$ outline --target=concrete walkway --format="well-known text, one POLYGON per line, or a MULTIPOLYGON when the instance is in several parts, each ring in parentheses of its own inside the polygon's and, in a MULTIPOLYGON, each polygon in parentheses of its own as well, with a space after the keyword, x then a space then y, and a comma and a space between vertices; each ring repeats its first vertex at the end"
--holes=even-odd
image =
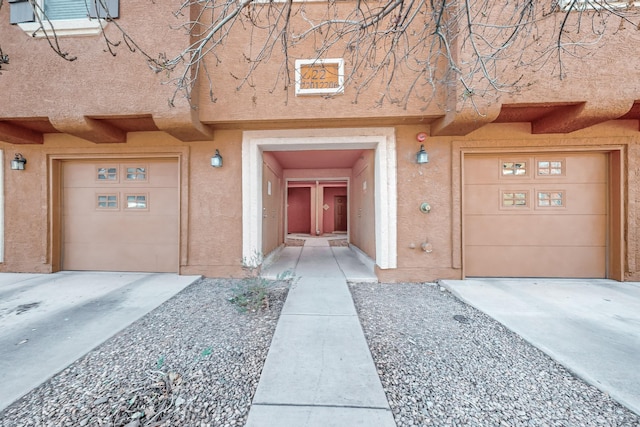
POLYGON ((248 417, 246 427, 304 427, 359 426, 393 427, 395 423, 378 376, 347 285, 347 280, 360 281, 377 281, 376 277, 358 260, 353 251, 345 247, 331 248, 323 238, 308 239, 303 247, 287 247, 279 254, 279 258, 263 273, 271 278, 286 270, 293 271, 295 278, 282 311, 248 417))
POLYGON ((484 279, 444 280, 439 282, 460 299, 489 315, 553 358, 579 377, 608 394, 613 398, 640 415, 640 283, 623 283, 609 280, 549 279, 484 279))
POLYGON ((0 411, 136 320, 143 316, 195 281, 200 276, 179 276, 174 274, 77 272, 62 272, 53 274, 20 274, 6 273, 0 274, 0 370, 2 377, 0 384, 0 411))

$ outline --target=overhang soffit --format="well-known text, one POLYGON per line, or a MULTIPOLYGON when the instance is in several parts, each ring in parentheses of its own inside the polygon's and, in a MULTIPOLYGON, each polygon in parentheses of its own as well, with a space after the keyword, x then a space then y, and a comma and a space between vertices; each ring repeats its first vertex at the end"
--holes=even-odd
POLYGON ((128 132, 165 131, 182 141, 202 140, 211 138, 212 131, 210 127, 205 125, 194 125, 191 120, 168 120, 159 119, 149 114, 141 114, 137 115, 115 116, 44 117, 18 118, 10 118, 0 119, 0 140, 15 144, 42 144, 46 133, 64 133, 96 143, 126 143, 128 132), (165 127, 158 126, 156 120, 165 127))
POLYGON ((537 134, 560 133, 569 133, 608 121, 618 119, 629 113, 634 106, 634 100, 600 100, 596 102, 585 102, 558 108, 539 118, 532 121, 532 133, 537 134))
POLYGON ((171 117, 167 118, 161 117, 155 117, 153 118, 155 125, 159 130, 163 131, 184 142, 210 140, 213 138, 213 128, 197 119, 192 117, 171 117))
POLYGON ((601 100, 597 102, 535 103, 511 104, 502 104, 500 113, 494 123, 531 123, 532 133, 538 134, 553 133, 568 133, 610 120, 640 120, 640 101, 625 100, 605 101, 601 100))
POLYGON ((126 142, 126 132, 119 128, 105 121, 85 116, 74 117, 50 117, 51 122, 58 131, 65 133, 96 143, 122 143, 126 142))
POLYGON ((624 115, 619 119, 623 120, 638 120, 638 129, 640 132, 640 100, 635 100, 633 105, 631 109, 624 115))
POLYGON ((42 144, 44 139, 42 130, 38 130, 38 126, 23 125, 22 121, 16 121, 4 120, 0 122, 0 140, 2 140, 14 144, 42 144))
POLYGON ((500 112, 500 108, 498 104, 490 105, 486 105, 482 108, 469 104, 462 109, 450 111, 440 118, 433 121, 431 125, 431 136, 464 136, 494 121, 498 116, 500 112))

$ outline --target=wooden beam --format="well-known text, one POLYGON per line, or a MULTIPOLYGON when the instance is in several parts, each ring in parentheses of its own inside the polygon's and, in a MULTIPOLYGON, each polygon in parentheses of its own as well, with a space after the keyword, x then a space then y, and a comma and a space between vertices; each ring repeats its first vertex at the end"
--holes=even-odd
POLYGON ((629 112, 634 104, 633 100, 605 100, 597 102, 585 102, 556 109, 551 113, 544 116, 539 119, 532 122, 532 134, 538 134, 561 133, 568 133, 582 129, 611 120, 617 119, 623 116, 629 112))
POLYGON ((96 143, 126 143, 126 132, 119 128, 103 121, 103 120, 91 118, 86 116, 76 117, 50 118, 52 125, 59 131, 65 133, 96 143))
POLYGON ((0 140, 15 144, 43 144, 43 134, 24 127, 15 125, 8 121, 0 121, 0 140))

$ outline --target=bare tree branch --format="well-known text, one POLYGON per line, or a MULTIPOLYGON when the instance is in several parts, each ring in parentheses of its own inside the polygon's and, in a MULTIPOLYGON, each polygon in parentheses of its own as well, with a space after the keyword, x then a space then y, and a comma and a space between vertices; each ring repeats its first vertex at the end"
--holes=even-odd
MULTIPOLYGON (((355 103, 364 91, 375 88, 378 103, 391 102, 406 108, 413 98, 427 104, 432 101, 438 88, 459 85, 462 89, 461 96, 475 105, 475 97, 519 90, 523 74, 519 70, 542 68, 553 62, 557 77, 564 78, 568 72, 566 58, 587 56, 602 43, 605 36, 622 30, 625 24, 636 30, 640 22, 640 12, 633 1, 581 0, 513 0, 501 3, 490 0, 406 0, 342 1, 330 0, 325 3, 263 0, 183 0, 174 13, 175 17, 185 20, 174 29, 189 35, 190 43, 171 58, 164 53, 151 55, 134 40, 123 25, 109 15, 100 21, 106 51, 113 55, 121 45, 140 53, 155 72, 166 72, 176 91, 169 101, 172 106, 177 96, 182 95, 189 99, 197 81, 207 85, 210 98, 215 102, 216 76, 223 69, 219 66, 229 57, 220 54, 226 42, 238 32, 248 39, 245 51, 236 53, 247 64, 242 74, 233 74, 239 90, 245 87, 256 89, 255 74, 258 67, 268 63, 277 70, 271 90, 291 88, 295 81, 291 73, 294 58, 302 54, 315 59, 343 56, 350 66, 345 75, 345 84, 352 88, 355 103), (122 40, 107 36, 103 26, 108 23, 116 28, 122 40)), ((53 50, 66 61, 76 59, 61 48, 55 29, 35 0, 30 0, 36 14, 40 31, 44 32, 53 50)), ((85 0, 101 6, 106 9, 105 0, 85 0)))

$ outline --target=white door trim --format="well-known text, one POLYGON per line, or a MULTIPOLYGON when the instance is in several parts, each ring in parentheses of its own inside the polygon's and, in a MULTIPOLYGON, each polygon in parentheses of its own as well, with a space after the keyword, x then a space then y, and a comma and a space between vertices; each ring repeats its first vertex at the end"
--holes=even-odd
POLYGON ((366 149, 375 149, 375 221, 376 263, 380 269, 397 268, 397 206, 396 149, 395 132, 393 128, 347 128, 345 129, 311 129, 252 131, 243 131, 242 160, 243 239, 243 264, 250 266, 258 266, 262 261, 262 168, 262 151, 366 149))

